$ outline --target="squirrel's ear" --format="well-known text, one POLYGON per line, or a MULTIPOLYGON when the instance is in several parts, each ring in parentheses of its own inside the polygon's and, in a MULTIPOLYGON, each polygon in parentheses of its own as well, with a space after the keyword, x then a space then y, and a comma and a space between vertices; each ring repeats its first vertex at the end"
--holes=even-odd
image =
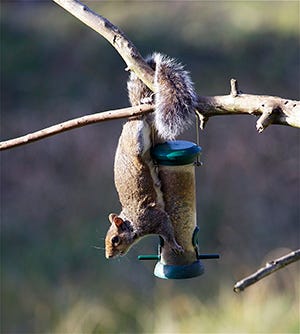
POLYGON ((110 222, 115 224, 118 227, 120 227, 124 222, 122 218, 121 218, 116 214, 111 213, 109 216, 109 218, 110 222))
POLYGON ((114 223, 118 228, 122 226, 124 222, 123 219, 117 216, 117 217, 114 218, 114 223))
POLYGON ((117 216, 118 218, 118 215, 114 213, 110 213, 112 214, 109 214, 109 218, 108 216, 110 223, 114 223, 114 220, 117 216))

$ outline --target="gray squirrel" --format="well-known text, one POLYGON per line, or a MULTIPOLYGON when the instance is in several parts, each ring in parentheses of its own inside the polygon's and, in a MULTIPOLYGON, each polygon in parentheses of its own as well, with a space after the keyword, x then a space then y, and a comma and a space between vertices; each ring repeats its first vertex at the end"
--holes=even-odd
POLYGON ((132 107, 147 102, 154 102, 155 108, 154 115, 149 115, 130 118, 124 125, 119 141, 115 156, 114 169, 115 184, 123 211, 118 215, 114 213, 109 214, 110 226, 105 239, 105 254, 107 259, 126 254, 130 247, 141 238, 150 234, 159 234, 164 240, 165 247, 169 247, 174 253, 180 253, 184 250, 175 240, 173 227, 170 219, 164 208, 164 201, 157 172, 150 155, 150 151, 155 137, 155 143, 169 140, 173 140, 186 129, 191 123, 197 103, 197 96, 188 72, 184 70, 183 66, 173 59, 159 53, 154 53, 145 59, 150 67, 155 71, 154 84, 155 90, 154 94, 132 71, 127 84, 129 99, 132 107))

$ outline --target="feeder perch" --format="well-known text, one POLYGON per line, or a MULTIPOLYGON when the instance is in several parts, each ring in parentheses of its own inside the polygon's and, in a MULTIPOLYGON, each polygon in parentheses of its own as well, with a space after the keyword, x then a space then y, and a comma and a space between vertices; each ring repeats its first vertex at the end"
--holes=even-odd
POLYGON ((157 255, 139 255, 138 260, 158 260, 154 270, 154 275, 160 278, 169 279, 182 279, 195 277, 204 274, 204 267, 200 259, 220 258, 218 254, 199 254, 198 245, 198 237, 199 229, 196 222, 196 200, 195 177, 195 171, 194 162, 201 152, 201 147, 191 142, 178 140, 156 145, 151 152, 153 160, 157 162, 159 176, 164 197, 165 205, 165 209, 171 220, 174 230, 176 240, 184 249, 183 253, 175 254, 164 240, 161 237, 157 255))

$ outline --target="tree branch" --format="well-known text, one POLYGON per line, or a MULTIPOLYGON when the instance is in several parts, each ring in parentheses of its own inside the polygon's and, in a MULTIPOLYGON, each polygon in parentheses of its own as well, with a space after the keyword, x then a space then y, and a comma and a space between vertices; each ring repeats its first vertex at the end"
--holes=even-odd
MULTIPOLYGON (((202 117, 202 121, 201 128, 203 129, 209 117, 220 115, 227 115, 248 114, 258 116, 260 116, 256 123, 256 127, 259 132, 262 132, 268 125, 273 124, 287 125, 299 128, 300 126, 300 101, 285 99, 280 97, 259 95, 245 94, 239 92, 235 86, 229 95, 208 97, 202 96, 198 96, 199 100, 198 107, 202 117)), ((237 86, 237 81, 233 78, 230 83, 234 82, 237 86)))
MULTIPOLYGON (((292 125, 290 126, 300 127, 300 119, 296 117, 300 114, 300 105, 298 101, 283 99, 279 97, 265 96, 260 96, 248 94, 241 94, 236 91, 234 97, 232 91, 230 95, 207 97, 209 96, 198 96, 199 106, 199 114, 201 122, 200 127, 203 129, 209 117, 220 115, 247 114, 256 115, 262 114, 257 123, 257 128, 259 132, 271 124, 292 125), (290 109, 296 109, 293 111, 290 109)), ((154 111, 154 106, 147 104, 137 106, 103 112, 84 116, 61 123, 20 137, 5 141, 0 142, 0 151, 23 145, 63 132, 87 125, 104 121, 109 120, 132 117, 148 113, 154 111)))
POLYGON ((234 291, 236 292, 240 292, 242 291, 249 286, 256 283, 257 282, 267 276, 278 270, 283 268, 288 265, 299 260, 300 260, 300 249, 298 249, 282 257, 272 261, 266 263, 266 265, 258 270, 254 273, 238 282, 234 285, 234 291))
MULTIPOLYGON (((244 94, 240 93, 236 79, 231 79, 231 92, 229 95, 217 96, 198 96, 198 113, 201 121, 200 126, 203 129, 209 118, 213 116, 222 115, 247 114, 259 116, 256 127, 260 133, 269 125, 274 124, 288 125, 300 128, 300 101, 284 99, 279 97, 244 94)), ((151 89, 154 90, 153 86, 154 72, 144 60, 134 45, 125 35, 121 30, 105 18, 94 12, 85 5, 77 0, 53 0, 80 20, 108 40, 119 53, 127 65, 127 70, 134 71, 139 78, 151 89)), ((0 142, 0 150, 6 149, 25 144, 78 127, 106 120, 133 116, 142 114, 151 111, 154 106, 145 105, 134 108, 128 108, 91 115, 84 116, 17 138, 6 141, 0 142)))
MULTIPOLYGON (((201 126, 203 129, 209 117, 217 115, 247 114, 262 115, 257 122, 257 131, 262 132, 269 124, 276 124, 289 125, 295 127, 300 127, 300 102, 269 96, 259 96, 239 93, 236 79, 231 79, 231 94, 227 96, 205 97, 199 96, 199 101, 198 110, 201 115, 201 126)), ((101 35, 108 40, 119 53, 127 65, 129 70, 134 71, 139 78, 152 90, 154 90, 153 84, 154 72, 143 59, 133 44, 119 28, 114 25, 105 18, 94 12, 77 0, 52 0, 54 1, 101 35)))
POLYGON ((149 112, 153 111, 153 106, 148 104, 132 107, 98 113, 84 116, 61 123, 20 137, 5 141, 0 142, 0 150, 4 150, 26 144, 60 133, 73 129, 87 125, 109 120, 118 119, 126 117, 138 116, 149 112))

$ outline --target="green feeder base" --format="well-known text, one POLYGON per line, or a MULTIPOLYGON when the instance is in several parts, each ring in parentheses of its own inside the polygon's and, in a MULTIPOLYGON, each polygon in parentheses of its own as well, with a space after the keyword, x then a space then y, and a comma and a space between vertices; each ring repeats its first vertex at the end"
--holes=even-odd
POLYGON ((204 272, 204 267, 202 263, 198 260, 191 264, 185 265, 167 265, 163 264, 160 262, 157 263, 154 270, 154 275, 160 278, 167 279, 184 279, 196 277, 202 275, 204 272))

